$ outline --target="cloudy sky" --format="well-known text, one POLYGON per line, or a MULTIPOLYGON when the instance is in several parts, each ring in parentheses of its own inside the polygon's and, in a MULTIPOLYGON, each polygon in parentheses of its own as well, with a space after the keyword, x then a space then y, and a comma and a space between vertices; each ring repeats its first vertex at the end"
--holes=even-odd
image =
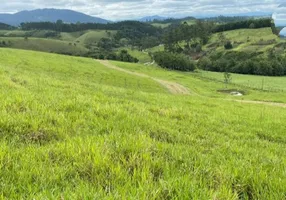
POLYGON ((197 1, 189 0, 126 0, 122 1, 118 0, 24 0, 0 0, 0 13, 12 13, 23 10, 31 10, 39 8, 55 8, 70 9, 86 13, 87 14, 112 20, 133 19, 145 16, 158 15, 170 17, 195 16, 200 16, 221 15, 256 12, 265 12, 270 13, 274 11, 276 6, 282 3, 286 2, 286 0, 195 0, 197 1))

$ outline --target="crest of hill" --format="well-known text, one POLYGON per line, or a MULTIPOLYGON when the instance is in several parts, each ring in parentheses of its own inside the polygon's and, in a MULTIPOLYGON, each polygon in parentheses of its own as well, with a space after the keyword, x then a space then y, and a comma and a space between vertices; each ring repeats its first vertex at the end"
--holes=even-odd
POLYGON ((78 12, 72 10, 62 9, 36 9, 38 10, 27 11, 23 11, 13 14, 0 14, 0 22, 11 25, 16 26, 20 25, 20 23, 25 22, 56 22, 57 20, 61 20, 66 23, 75 23, 79 22, 84 23, 102 23, 104 24, 109 22, 110 21, 100 18, 91 16, 78 12))
POLYGON ((157 16, 159 15, 155 15, 153 16, 147 16, 140 19, 137 21, 143 22, 147 22, 156 20, 157 21, 163 21, 167 19, 167 17, 157 16))

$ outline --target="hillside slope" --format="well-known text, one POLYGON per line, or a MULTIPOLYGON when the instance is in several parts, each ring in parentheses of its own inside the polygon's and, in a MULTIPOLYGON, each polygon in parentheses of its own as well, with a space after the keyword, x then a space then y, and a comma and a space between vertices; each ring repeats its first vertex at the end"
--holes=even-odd
MULTIPOLYGON (((35 52, 0 48, 0 95, 1 99, 0 110, 0 182, 1 186, 0 195, 3 199, 175 199, 284 199, 286 189, 285 171, 286 163, 286 144, 285 127, 286 109, 265 105, 248 104, 198 96, 177 95, 171 94, 162 86, 149 78, 136 76, 104 67, 96 60, 35 52)), ((141 69, 140 65, 128 64, 127 68, 149 73, 164 80, 182 81, 187 88, 206 87, 208 81, 187 82, 189 75, 156 69, 141 69)), ((126 63, 113 62, 124 67, 126 63)))

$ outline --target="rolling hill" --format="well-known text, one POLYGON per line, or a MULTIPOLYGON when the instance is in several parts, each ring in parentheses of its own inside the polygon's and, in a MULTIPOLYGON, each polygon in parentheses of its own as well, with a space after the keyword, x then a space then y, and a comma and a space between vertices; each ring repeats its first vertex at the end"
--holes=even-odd
POLYGON ((57 20, 61 20, 65 23, 75 23, 79 22, 84 23, 107 23, 110 21, 103 19, 99 18, 90 16, 82 13, 70 10, 62 9, 36 9, 38 10, 27 11, 23 11, 13 14, 0 14, 0 22, 15 26, 17 26, 21 24, 19 23, 26 22, 56 22, 57 20))
MULTIPOLYGON (((0 94, 1 98, 0 111, 0 165, 1 185, 0 196, 4 199, 178 199, 284 199, 286 188, 285 169, 286 163, 285 108, 267 103, 248 102, 241 99, 230 100, 229 95, 217 93, 216 89, 224 87, 222 83, 198 79, 187 73, 182 73, 134 64, 103 61, 45 53, 0 48, 0 94), (172 92, 178 86, 188 89, 189 93, 172 92)), ((268 93, 250 90, 263 100, 263 95, 268 93)), ((269 98, 275 98, 269 92, 269 98)))

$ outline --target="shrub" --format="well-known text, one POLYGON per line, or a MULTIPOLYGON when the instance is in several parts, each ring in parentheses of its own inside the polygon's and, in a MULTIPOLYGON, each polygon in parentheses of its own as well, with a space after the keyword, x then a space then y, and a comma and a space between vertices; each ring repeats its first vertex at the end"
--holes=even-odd
POLYGON ((197 64, 198 68, 205 70, 210 70, 212 67, 212 63, 210 59, 206 57, 204 57, 200 59, 197 64))
POLYGON ((232 41, 227 41, 224 46, 226 50, 227 49, 232 49, 233 47, 232 43, 230 42, 232 41))
POLYGON ((118 56, 117 55, 117 60, 125 62, 131 62, 136 63, 140 61, 136 58, 134 57, 133 57, 129 54, 127 50, 121 50, 118 56))

